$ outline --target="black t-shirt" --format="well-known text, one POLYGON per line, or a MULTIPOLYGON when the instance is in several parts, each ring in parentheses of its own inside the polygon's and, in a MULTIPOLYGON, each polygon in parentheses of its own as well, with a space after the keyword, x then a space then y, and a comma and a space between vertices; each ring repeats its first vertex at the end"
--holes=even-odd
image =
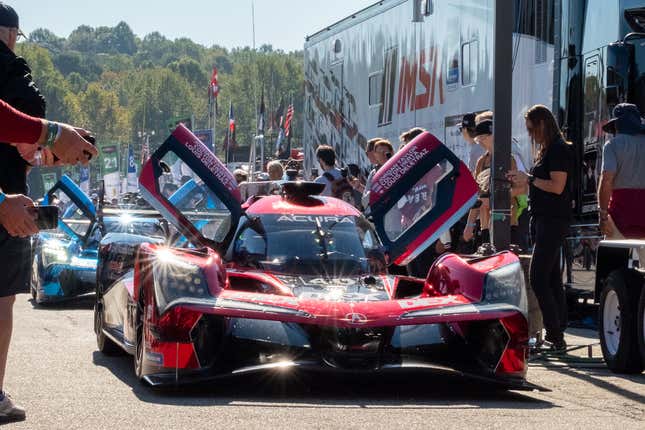
MULTIPOLYGON (((4 43, 0 42, 0 98, 22 112, 37 117, 45 117, 46 103, 32 79, 31 71, 24 59, 15 55, 4 43)), ((20 155, 16 148, 8 144, 0 143, 0 186, 6 194, 27 194, 27 163, 20 155)))
POLYGON ((537 178, 549 180, 551 172, 567 172, 567 184, 560 195, 544 191, 532 185, 529 188, 529 203, 530 213, 534 216, 544 216, 554 218, 570 218, 572 214, 572 199, 570 183, 571 183, 574 162, 572 148, 561 140, 558 140, 551 144, 544 154, 536 163, 531 172, 537 178))

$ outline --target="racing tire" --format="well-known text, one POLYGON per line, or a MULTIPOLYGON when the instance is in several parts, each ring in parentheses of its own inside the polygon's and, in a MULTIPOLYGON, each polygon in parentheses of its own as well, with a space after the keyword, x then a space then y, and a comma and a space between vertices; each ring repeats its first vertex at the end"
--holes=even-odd
POLYGON ((124 352, 113 340, 106 336, 103 330, 104 321, 103 312, 103 305, 98 295, 97 296, 94 307, 94 330, 96 334, 97 348, 102 354, 110 356, 122 355, 124 352))
POLYGON ((638 342, 640 354, 642 365, 645 369, 645 287, 642 287, 638 306, 637 321, 637 330, 638 342))
POLYGON ((614 270, 606 277, 600 299, 599 318, 599 326, 600 342, 604 359, 609 369, 616 373, 640 373, 643 368, 638 348, 637 329, 636 318, 641 279, 638 274, 628 270, 614 270))
POLYGON ((39 270, 38 257, 36 254, 33 259, 32 268, 30 287, 30 291, 33 301, 33 305, 38 304, 38 290, 40 287, 40 279, 39 270))
POLYGON ((144 371, 145 343, 144 336, 145 330, 144 323, 144 317, 145 313, 144 308, 144 302, 143 297, 139 297, 137 304, 137 307, 135 323, 136 341, 134 355, 134 370, 136 378, 143 383, 144 371))

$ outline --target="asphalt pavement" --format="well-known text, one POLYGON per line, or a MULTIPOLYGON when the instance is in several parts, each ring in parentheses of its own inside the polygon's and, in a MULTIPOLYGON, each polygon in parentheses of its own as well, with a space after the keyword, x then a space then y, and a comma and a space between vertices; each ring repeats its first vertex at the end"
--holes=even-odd
MULTIPOLYGON (((500 390, 457 376, 429 374, 402 374, 385 378, 365 377, 345 379, 296 374, 263 374, 231 379, 206 386, 167 392, 154 391, 135 380, 131 357, 106 357, 97 351, 92 327, 93 317, 90 300, 50 307, 33 307, 27 295, 20 295, 16 302, 14 332, 5 387, 27 410, 27 421, 1 426, 13 429, 218 429, 287 428, 291 430, 327 428, 357 429, 502 428, 580 429, 585 428, 620 429, 645 429, 645 374, 633 376, 615 375, 596 362, 582 359, 572 364, 539 360, 532 362, 528 375, 529 381, 552 391, 515 392, 500 390)), ((588 330, 575 330, 567 337, 570 344, 584 345, 597 343, 596 333, 588 330)), ((586 347, 573 353, 584 356, 589 352, 586 347)), ((598 355, 596 345, 591 352, 598 355)))

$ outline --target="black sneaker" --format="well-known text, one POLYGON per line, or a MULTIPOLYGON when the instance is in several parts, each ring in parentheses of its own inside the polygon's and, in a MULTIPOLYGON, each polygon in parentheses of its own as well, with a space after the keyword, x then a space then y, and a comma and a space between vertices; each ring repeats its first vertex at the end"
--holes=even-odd
POLYGON ((567 350, 567 346, 566 341, 563 339, 558 341, 552 342, 550 347, 549 352, 555 354, 565 354, 567 350))
POLYGON ((24 409, 15 403, 12 399, 10 395, 5 392, 4 399, 0 403, 0 423, 13 422, 18 421, 22 421, 26 419, 26 413, 24 409))

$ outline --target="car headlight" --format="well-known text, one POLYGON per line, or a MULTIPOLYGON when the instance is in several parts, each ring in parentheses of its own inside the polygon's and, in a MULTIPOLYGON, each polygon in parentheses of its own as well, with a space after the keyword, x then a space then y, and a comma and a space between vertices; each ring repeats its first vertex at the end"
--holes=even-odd
POLYGON ((523 271, 519 262, 516 262, 488 272, 485 279, 483 302, 494 304, 505 303, 518 307, 526 316, 528 312, 526 289, 523 271))
POLYGON ((191 264, 181 260, 169 261, 165 261, 162 259, 156 259, 153 264, 153 271, 156 302, 158 306, 160 313, 164 313, 167 308, 173 301, 186 298, 205 299, 212 297, 209 291, 206 278, 202 270, 199 266, 191 264))
POLYGON ((42 247, 42 251, 43 255, 48 262, 61 263, 65 263, 68 261, 69 257, 68 253, 65 247, 55 244, 48 244, 42 247))
POLYGON ((95 259, 91 259, 79 258, 74 256, 71 260, 71 265, 74 266, 81 268, 86 268, 90 269, 98 267, 97 266, 97 262, 95 259))

